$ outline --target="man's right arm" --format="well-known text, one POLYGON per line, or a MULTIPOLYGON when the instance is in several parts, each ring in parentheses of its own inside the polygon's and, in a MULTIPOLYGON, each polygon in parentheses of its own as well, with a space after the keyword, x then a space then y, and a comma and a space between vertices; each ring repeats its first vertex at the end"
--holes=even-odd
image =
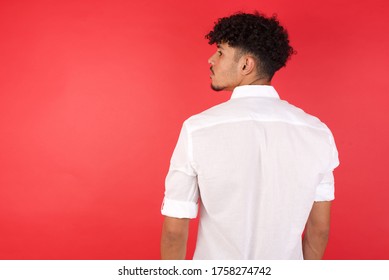
POLYGON ((313 206, 306 224, 303 242, 303 254, 305 260, 317 260, 322 259, 325 249, 327 245, 330 227, 330 215, 331 201, 322 201, 318 202, 314 202, 313 206))
POLYGON ((161 260, 184 260, 186 255, 186 251, 188 235, 189 227, 189 219, 181 219, 165 216, 162 232, 161 243, 161 260))

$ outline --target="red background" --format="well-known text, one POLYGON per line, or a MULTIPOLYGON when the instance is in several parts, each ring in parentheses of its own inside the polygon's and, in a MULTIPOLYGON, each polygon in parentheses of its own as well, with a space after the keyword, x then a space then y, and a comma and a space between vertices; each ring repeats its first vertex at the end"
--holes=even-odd
MULTIPOLYGON (((336 171, 336 200, 333 205, 331 236, 325 259, 389 259, 389 196, 388 171, 389 163, 388 80, 389 18, 387 1, 301 1, 278 0, 266 1, 131 1, 124 0, 20 1, 2 0, 0 6, 0 259, 159 259, 159 242, 162 219, 160 212, 165 177, 182 122, 189 116, 228 99, 231 93, 215 93, 210 90, 208 57, 216 50, 203 39, 216 19, 240 10, 250 12, 257 9, 268 15, 276 13, 289 31, 292 44, 299 53, 275 76, 274 84, 282 98, 317 116, 331 128, 335 136, 340 155, 341 165, 336 171)), ((193 253, 195 237, 192 233, 188 255, 193 253)))

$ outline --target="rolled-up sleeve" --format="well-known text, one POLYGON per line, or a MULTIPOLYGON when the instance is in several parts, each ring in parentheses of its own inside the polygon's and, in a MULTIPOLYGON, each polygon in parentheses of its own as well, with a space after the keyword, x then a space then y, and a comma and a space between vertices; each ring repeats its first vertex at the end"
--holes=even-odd
POLYGON ((330 131, 329 133, 329 141, 331 149, 330 150, 330 154, 331 154, 329 163, 328 168, 329 171, 325 172, 323 177, 320 183, 317 187, 315 197, 315 201, 330 201, 334 200, 335 196, 334 194, 335 192, 335 187, 333 171, 339 164, 339 158, 338 153, 333 136, 332 135, 330 131))
POLYGON ((334 179, 333 172, 328 172, 330 173, 325 174, 322 180, 318 186, 317 185, 315 196, 315 201, 330 201, 334 200, 334 179))
POLYGON ((178 218, 193 218, 197 217, 199 192, 198 187, 196 170, 193 168, 191 140, 186 124, 184 123, 177 143, 171 159, 170 166, 165 182, 165 194, 161 209, 161 213, 166 216, 178 218))

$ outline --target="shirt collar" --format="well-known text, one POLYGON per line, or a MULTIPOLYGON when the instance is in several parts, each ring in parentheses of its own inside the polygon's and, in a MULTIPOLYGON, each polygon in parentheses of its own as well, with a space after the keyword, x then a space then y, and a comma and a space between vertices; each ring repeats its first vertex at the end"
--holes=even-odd
POLYGON ((280 99, 280 98, 277 92, 274 88, 274 87, 267 85, 245 85, 243 86, 239 86, 234 89, 232 95, 231 94, 231 99, 248 97, 262 97, 275 98, 280 99))

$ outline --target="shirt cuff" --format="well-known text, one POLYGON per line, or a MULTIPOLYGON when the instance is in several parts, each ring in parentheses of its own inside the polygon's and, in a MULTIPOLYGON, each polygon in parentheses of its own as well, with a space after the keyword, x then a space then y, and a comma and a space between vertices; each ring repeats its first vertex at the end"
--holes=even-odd
POLYGON ((198 204, 194 202, 188 201, 180 201, 168 199, 165 196, 161 209, 162 216, 163 215, 176 218, 196 218, 198 211, 198 204))
POLYGON ((323 183, 318 185, 316 192, 314 201, 330 201, 334 200, 334 184, 332 183, 323 183))

